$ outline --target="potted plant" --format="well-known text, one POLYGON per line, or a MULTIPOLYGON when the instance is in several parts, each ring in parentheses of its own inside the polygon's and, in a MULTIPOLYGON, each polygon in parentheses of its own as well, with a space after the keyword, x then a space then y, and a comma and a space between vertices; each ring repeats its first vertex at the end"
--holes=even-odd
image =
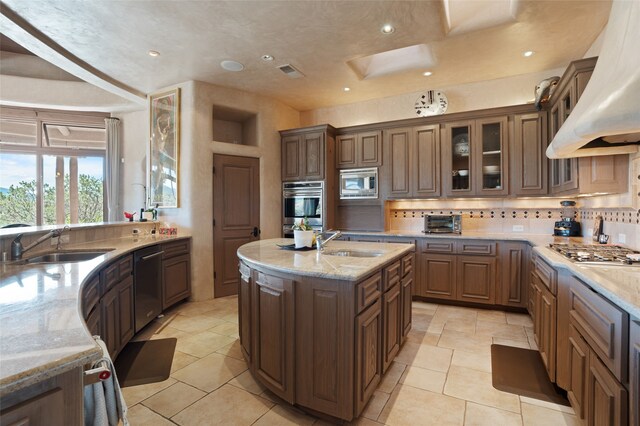
POLYGON ((312 228, 309 224, 307 217, 301 219, 299 223, 294 223, 292 229, 294 232, 294 236, 295 248, 308 247, 312 247, 313 245, 314 233, 312 228))

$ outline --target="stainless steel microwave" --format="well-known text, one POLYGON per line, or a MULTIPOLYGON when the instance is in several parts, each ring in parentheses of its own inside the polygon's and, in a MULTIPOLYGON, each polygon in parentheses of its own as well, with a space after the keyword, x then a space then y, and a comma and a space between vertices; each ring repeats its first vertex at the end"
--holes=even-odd
POLYGON ((378 168, 364 168, 362 169, 351 169, 341 170, 340 175, 340 199, 365 199, 378 198, 378 168))
POLYGON ((461 234, 462 230, 461 215, 425 215, 424 233, 450 233, 461 234))

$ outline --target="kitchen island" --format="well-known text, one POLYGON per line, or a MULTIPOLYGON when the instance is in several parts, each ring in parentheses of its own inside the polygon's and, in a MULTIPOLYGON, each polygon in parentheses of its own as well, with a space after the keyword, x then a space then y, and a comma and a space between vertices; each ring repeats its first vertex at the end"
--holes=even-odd
POLYGON ((241 348, 253 377, 284 400, 309 410, 346 420, 359 416, 397 353, 411 327, 411 299, 413 280, 414 246, 409 244, 389 244, 334 241, 327 246, 324 252, 283 250, 278 245, 291 244, 291 239, 271 239, 249 243, 237 249, 240 260, 239 321, 241 348))

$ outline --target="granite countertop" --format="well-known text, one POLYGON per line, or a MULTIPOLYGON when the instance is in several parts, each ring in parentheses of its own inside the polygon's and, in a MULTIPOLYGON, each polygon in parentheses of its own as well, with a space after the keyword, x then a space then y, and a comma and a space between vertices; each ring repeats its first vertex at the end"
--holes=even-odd
POLYGON ((106 253, 88 261, 69 263, 29 265, 15 263, 0 263, 0 397, 34 383, 97 360, 102 354, 87 329, 81 313, 81 288, 87 278, 109 261, 138 248, 172 240, 191 238, 187 236, 150 236, 126 237, 62 246, 62 250, 111 249, 106 253))
POLYGON ((325 248, 325 252, 320 254, 316 250, 302 251, 287 250, 280 248, 277 244, 286 245, 292 243, 293 239, 270 239, 257 241, 241 246, 237 253, 240 258, 250 264, 271 269, 275 271, 313 277, 357 281, 365 277, 372 271, 382 266, 398 256, 414 251, 414 246, 409 244, 330 241, 325 248), (360 257, 334 256, 326 253, 340 250, 361 251, 383 253, 376 257, 360 257))
POLYGON ((343 235, 376 236, 414 238, 481 239, 504 241, 521 241, 530 243, 536 252, 556 268, 562 268, 567 270, 626 311, 637 318, 640 318, 640 266, 628 266, 613 264, 589 265, 573 263, 548 247, 550 243, 594 244, 590 237, 557 237, 550 235, 515 233, 502 233, 473 231, 460 234, 425 234, 419 231, 391 230, 383 232, 342 231, 343 235))

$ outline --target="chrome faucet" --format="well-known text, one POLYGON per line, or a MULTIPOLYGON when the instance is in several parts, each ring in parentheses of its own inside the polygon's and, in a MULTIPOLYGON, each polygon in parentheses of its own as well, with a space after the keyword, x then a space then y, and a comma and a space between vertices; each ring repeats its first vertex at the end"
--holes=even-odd
POLYGON ((316 238, 316 247, 318 252, 322 252, 327 244, 328 243, 334 239, 341 237, 342 235, 341 231, 337 230, 335 233, 328 238, 323 240, 322 235, 324 234, 319 234, 316 238))
POLYGON ((65 227, 58 229, 53 230, 44 235, 26 247, 23 247, 21 240, 24 234, 20 234, 15 237, 11 244, 11 260, 17 260, 21 259, 23 254, 28 251, 50 238, 58 238, 56 249, 57 251, 60 246, 60 237, 64 231, 69 229, 69 226, 65 226, 65 227))

